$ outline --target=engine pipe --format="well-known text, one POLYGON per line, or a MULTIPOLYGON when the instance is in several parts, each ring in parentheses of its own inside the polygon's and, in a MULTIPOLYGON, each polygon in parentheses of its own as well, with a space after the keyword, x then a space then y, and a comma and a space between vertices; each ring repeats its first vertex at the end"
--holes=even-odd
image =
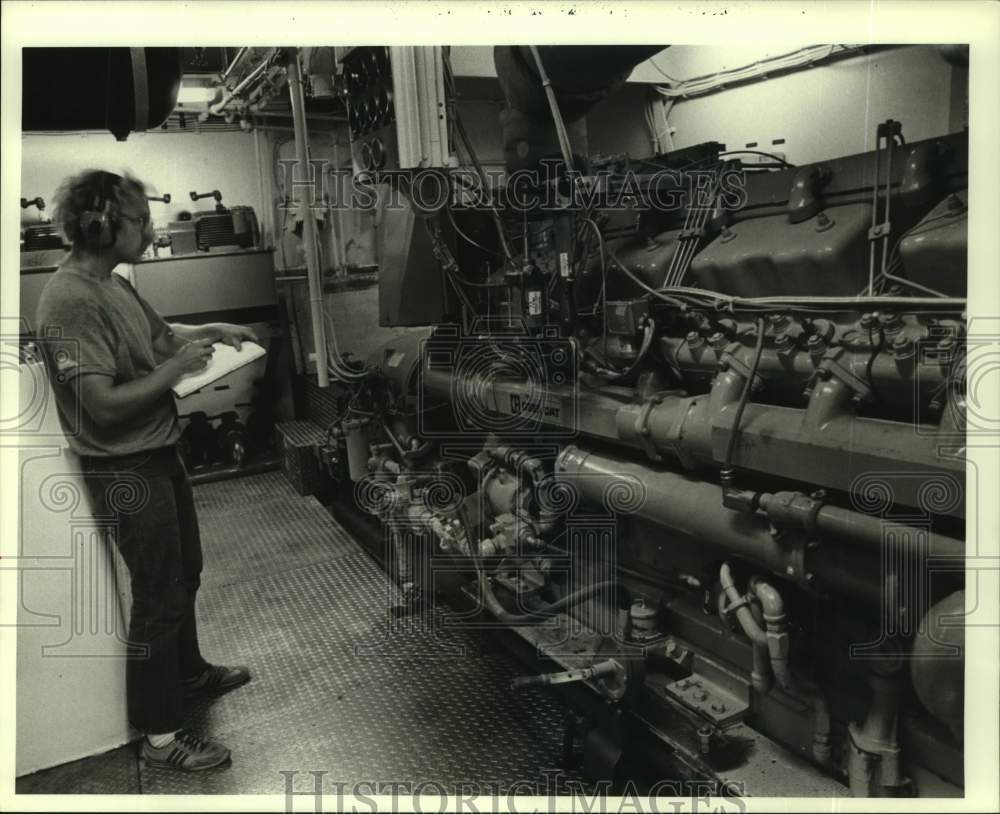
MULTIPOLYGON (((767 473, 849 493, 856 475, 863 472, 912 472, 925 478, 903 478, 894 490, 899 505, 918 507, 922 502, 920 492, 927 478, 939 476, 948 481, 964 479, 964 461, 939 456, 940 441, 931 425, 916 434, 911 423, 856 417, 843 381, 822 381, 814 390, 807 410, 753 402, 746 405, 733 465, 741 469, 767 473)), ((539 412, 540 422, 643 451, 654 460, 676 460, 687 469, 714 468, 721 466, 745 376, 733 368, 716 375, 710 394, 690 396, 662 392, 646 402, 636 402, 598 391, 586 393, 586 410, 582 409, 578 386, 547 385, 541 399, 546 410, 539 412)), ((537 382, 472 375, 430 367, 426 358, 419 375, 425 393, 448 403, 460 398, 480 412, 508 415, 514 397, 526 402, 539 402, 537 382)), ((964 515, 964 500, 960 499, 943 514, 964 515)))
POLYGON ((773 688, 774 674, 769 654, 769 645, 767 636, 757 623, 744 598, 736 588, 731 573, 731 569, 728 563, 723 563, 720 569, 720 582, 722 589, 730 603, 725 612, 734 612, 743 631, 752 642, 753 664, 751 675, 751 683, 756 692, 766 695, 773 688))
MULTIPOLYGON (((814 530, 818 536, 850 542, 866 547, 877 553, 884 544, 885 524, 881 518, 825 504, 821 501, 800 493, 781 492, 772 494, 762 493, 756 497, 757 504, 771 519, 780 522, 794 521, 803 525, 806 530, 814 530)), ((965 555, 966 541, 926 531, 928 554, 936 558, 954 560, 957 564, 965 555)))
POLYGON ((814 682, 796 679, 790 669, 789 642, 783 599, 774 587, 755 576, 750 579, 747 596, 741 595, 733 580, 729 563, 723 563, 720 569, 720 583, 729 605, 720 609, 724 615, 733 611, 743 631, 753 644, 753 664, 750 680, 755 691, 767 695, 776 684, 790 694, 807 700, 814 709, 813 758, 821 765, 829 767, 831 763, 830 732, 831 722, 829 704, 824 693, 814 682), (762 630, 747 604, 752 595, 761 602, 766 630, 762 630))
POLYGON ((775 573, 810 588, 817 580, 842 594, 857 598, 875 607, 881 606, 883 589, 877 561, 872 559, 866 567, 843 568, 821 548, 806 553, 806 538, 803 534, 798 541, 775 540, 769 519, 762 515, 718 510, 724 493, 720 486, 686 475, 652 468, 642 464, 568 445, 556 459, 555 478, 573 487, 583 500, 601 506, 625 482, 630 489, 635 482, 642 485, 642 501, 625 508, 630 513, 764 566, 775 573))
POLYGON ((766 637, 771 660, 771 667, 778 686, 794 695, 808 699, 814 710, 813 758, 820 764, 827 767, 831 765, 830 729, 831 721, 829 704, 823 691, 815 682, 796 679, 791 670, 789 650, 789 640, 783 599, 775 588, 754 575, 749 581, 749 590, 761 601, 766 629, 766 637))

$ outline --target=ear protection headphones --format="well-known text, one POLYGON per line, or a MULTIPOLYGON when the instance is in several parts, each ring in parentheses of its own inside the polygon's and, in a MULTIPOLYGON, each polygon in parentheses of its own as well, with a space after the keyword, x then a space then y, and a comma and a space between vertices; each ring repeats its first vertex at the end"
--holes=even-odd
POLYGON ((103 249, 111 247, 115 242, 117 233, 118 223, 116 219, 109 210, 109 201, 105 192, 109 177, 116 178, 109 173, 103 173, 101 180, 100 191, 95 197, 92 209, 84 211, 79 217, 79 226, 82 236, 89 247, 93 249, 103 249))

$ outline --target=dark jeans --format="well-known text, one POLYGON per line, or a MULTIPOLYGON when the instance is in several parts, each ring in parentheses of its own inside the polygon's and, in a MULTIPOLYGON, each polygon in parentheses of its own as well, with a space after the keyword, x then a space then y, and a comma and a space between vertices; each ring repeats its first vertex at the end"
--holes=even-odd
POLYGON ((202 567, 202 549, 191 487, 175 445, 140 453, 109 458, 81 457, 81 468, 97 514, 114 528, 117 547, 130 572, 132 601, 129 634, 130 649, 138 649, 139 655, 129 656, 126 667, 127 707, 130 724, 147 733, 166 733, 182 727, 184 697, 180 680, 198 675, 208 665, 200 654, 195 615, 195 603, 202 567))

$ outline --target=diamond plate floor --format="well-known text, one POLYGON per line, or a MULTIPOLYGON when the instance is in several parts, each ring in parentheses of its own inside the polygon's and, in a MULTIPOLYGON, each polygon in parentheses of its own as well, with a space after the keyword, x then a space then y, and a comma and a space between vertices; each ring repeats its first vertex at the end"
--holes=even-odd
POLYGON ((524 670, 503 651, 481 649, 478 635, 450 626, 441 607, 424 617, 390 618, 387 609, 399 599, 394 585, 315 499, 299 497, 276 472, 202 485, 195 488, 205 555, 205 571, 198 612, 203 653, 212 661, 249 664, 255 676, 251 683, 230 693, 195 703, 189 711, 190 726, 229 745, 234 755, 230 766, 193 775, 145 767, 129 747, 18 779, 17 793, 283 794, 286 771, 301 773, 296 789, 309 786, 311 771, 326 771, 326 783, 418 784, 432 781, 453 792, 472 782, 504 792, 516 784, 531 783, 545 789, 562 756, 562 712, 551 697, 541 692, 509 693, 509 680, 524 670))

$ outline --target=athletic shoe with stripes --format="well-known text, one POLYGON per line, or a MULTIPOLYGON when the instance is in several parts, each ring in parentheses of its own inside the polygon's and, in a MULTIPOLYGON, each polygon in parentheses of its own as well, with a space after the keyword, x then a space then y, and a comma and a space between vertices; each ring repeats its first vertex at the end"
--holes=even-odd
POLYGON ((182 680, 182 684, 187 694, 219 692, 237 687, 248 682, 251 678, 249 669, 244 666, 231 667, 216 665, 209 665, 201 674, 192 678, 182 680))
POLYGON ((141 749, 141 756, 148 766, 185 771, 198 771, 213 768, 226 762, 230 757, 230 750, 221 744, 200 738, 184 730, 175 733, 174 740, 159 748, 152 746, 148 739, 144 739, 141 749))

